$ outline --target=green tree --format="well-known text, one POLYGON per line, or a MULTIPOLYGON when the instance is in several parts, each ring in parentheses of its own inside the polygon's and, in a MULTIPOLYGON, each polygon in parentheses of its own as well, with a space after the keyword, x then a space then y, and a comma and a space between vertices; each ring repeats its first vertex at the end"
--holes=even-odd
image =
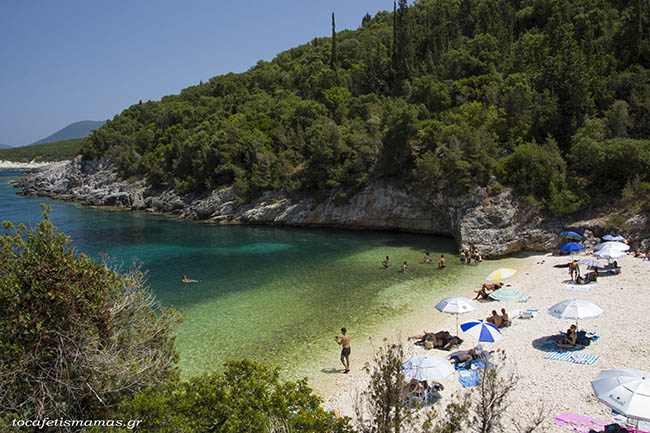
POLYGON ((5 235, 1 237, 0 300, 0 381, 4 390, 0 394, 0 419, 16 416, 22 419, 85 419, 102 416, 126 396, 150 386, 155 386, 178 379, 176 363, 178 356, 174 348, 172 330, 179 321, 177 313, 159 305, 145 288, 142 273, 135 271, 124 274, 115 273, 107 266, 74 251, 67 236, 58 232, 49 220, 46 208, 43 220, 31 231, 20 225, 17 229, 10 223, 4 222, 5 235))

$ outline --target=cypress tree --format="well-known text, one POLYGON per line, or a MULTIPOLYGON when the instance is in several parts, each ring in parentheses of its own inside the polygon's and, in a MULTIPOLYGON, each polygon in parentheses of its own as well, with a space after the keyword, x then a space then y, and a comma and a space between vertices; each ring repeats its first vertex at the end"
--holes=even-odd
POLYGON ((335 20, 335 15, 333 11, 332 14, 332 31, 331 54, 330 65, 331 69, 335 70, 336 68, 336 41, 335 20))

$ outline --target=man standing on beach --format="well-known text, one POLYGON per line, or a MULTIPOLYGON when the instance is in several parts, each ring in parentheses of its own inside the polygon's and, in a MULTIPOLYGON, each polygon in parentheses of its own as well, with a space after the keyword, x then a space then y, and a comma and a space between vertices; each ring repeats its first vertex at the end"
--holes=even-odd
POLYGON ((340 358, 341 362, 345 368, 344 373, 348 373, 350 371, 349 366, 350 344, 350 336, 347 332, 346 327, 341 328, 342 336, 335 336, 334 338, 337 343, 342 346, 341 356, 340 358))

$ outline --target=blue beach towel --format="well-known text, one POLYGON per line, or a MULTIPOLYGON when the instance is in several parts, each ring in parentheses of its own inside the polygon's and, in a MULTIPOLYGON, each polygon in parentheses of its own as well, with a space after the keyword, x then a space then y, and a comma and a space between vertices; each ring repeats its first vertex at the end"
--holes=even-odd
POLYGON ((477 370, 458 370, 458 377, 460 384, 464 387, 471 387, 476 386, 480 384, 480 378, 477 370))
POLYGON ((579 353, 574 351, 555 351, 547 354, 543 359, 550 359, 566 361, 574 363, 587 365, 591 365, 597 360, 599 356, 590 354, 583 353, 579 353))

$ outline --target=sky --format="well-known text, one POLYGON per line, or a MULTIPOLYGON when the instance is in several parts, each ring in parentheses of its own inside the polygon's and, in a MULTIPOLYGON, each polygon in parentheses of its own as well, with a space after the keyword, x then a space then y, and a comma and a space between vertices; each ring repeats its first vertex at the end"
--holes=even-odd
POLYGON ((382 10, 392 10, 393 2, 389 0, 125 0, 106 1, 98 0, 34 0, 22 1, 2 0, 0 4, 0 143, 13 146, 29 144, 47 136, 74 122, 84 120, 107 120, 138 101, 159 100, 162 96, 179 93, 181 89, 229 72, 244 72, 261 60, 269 61, 280 52, 310 41, 315 37, 331 36, 331 13, 335 12, 336 30, 357 29, 366 13, 373 15, 382 10))

